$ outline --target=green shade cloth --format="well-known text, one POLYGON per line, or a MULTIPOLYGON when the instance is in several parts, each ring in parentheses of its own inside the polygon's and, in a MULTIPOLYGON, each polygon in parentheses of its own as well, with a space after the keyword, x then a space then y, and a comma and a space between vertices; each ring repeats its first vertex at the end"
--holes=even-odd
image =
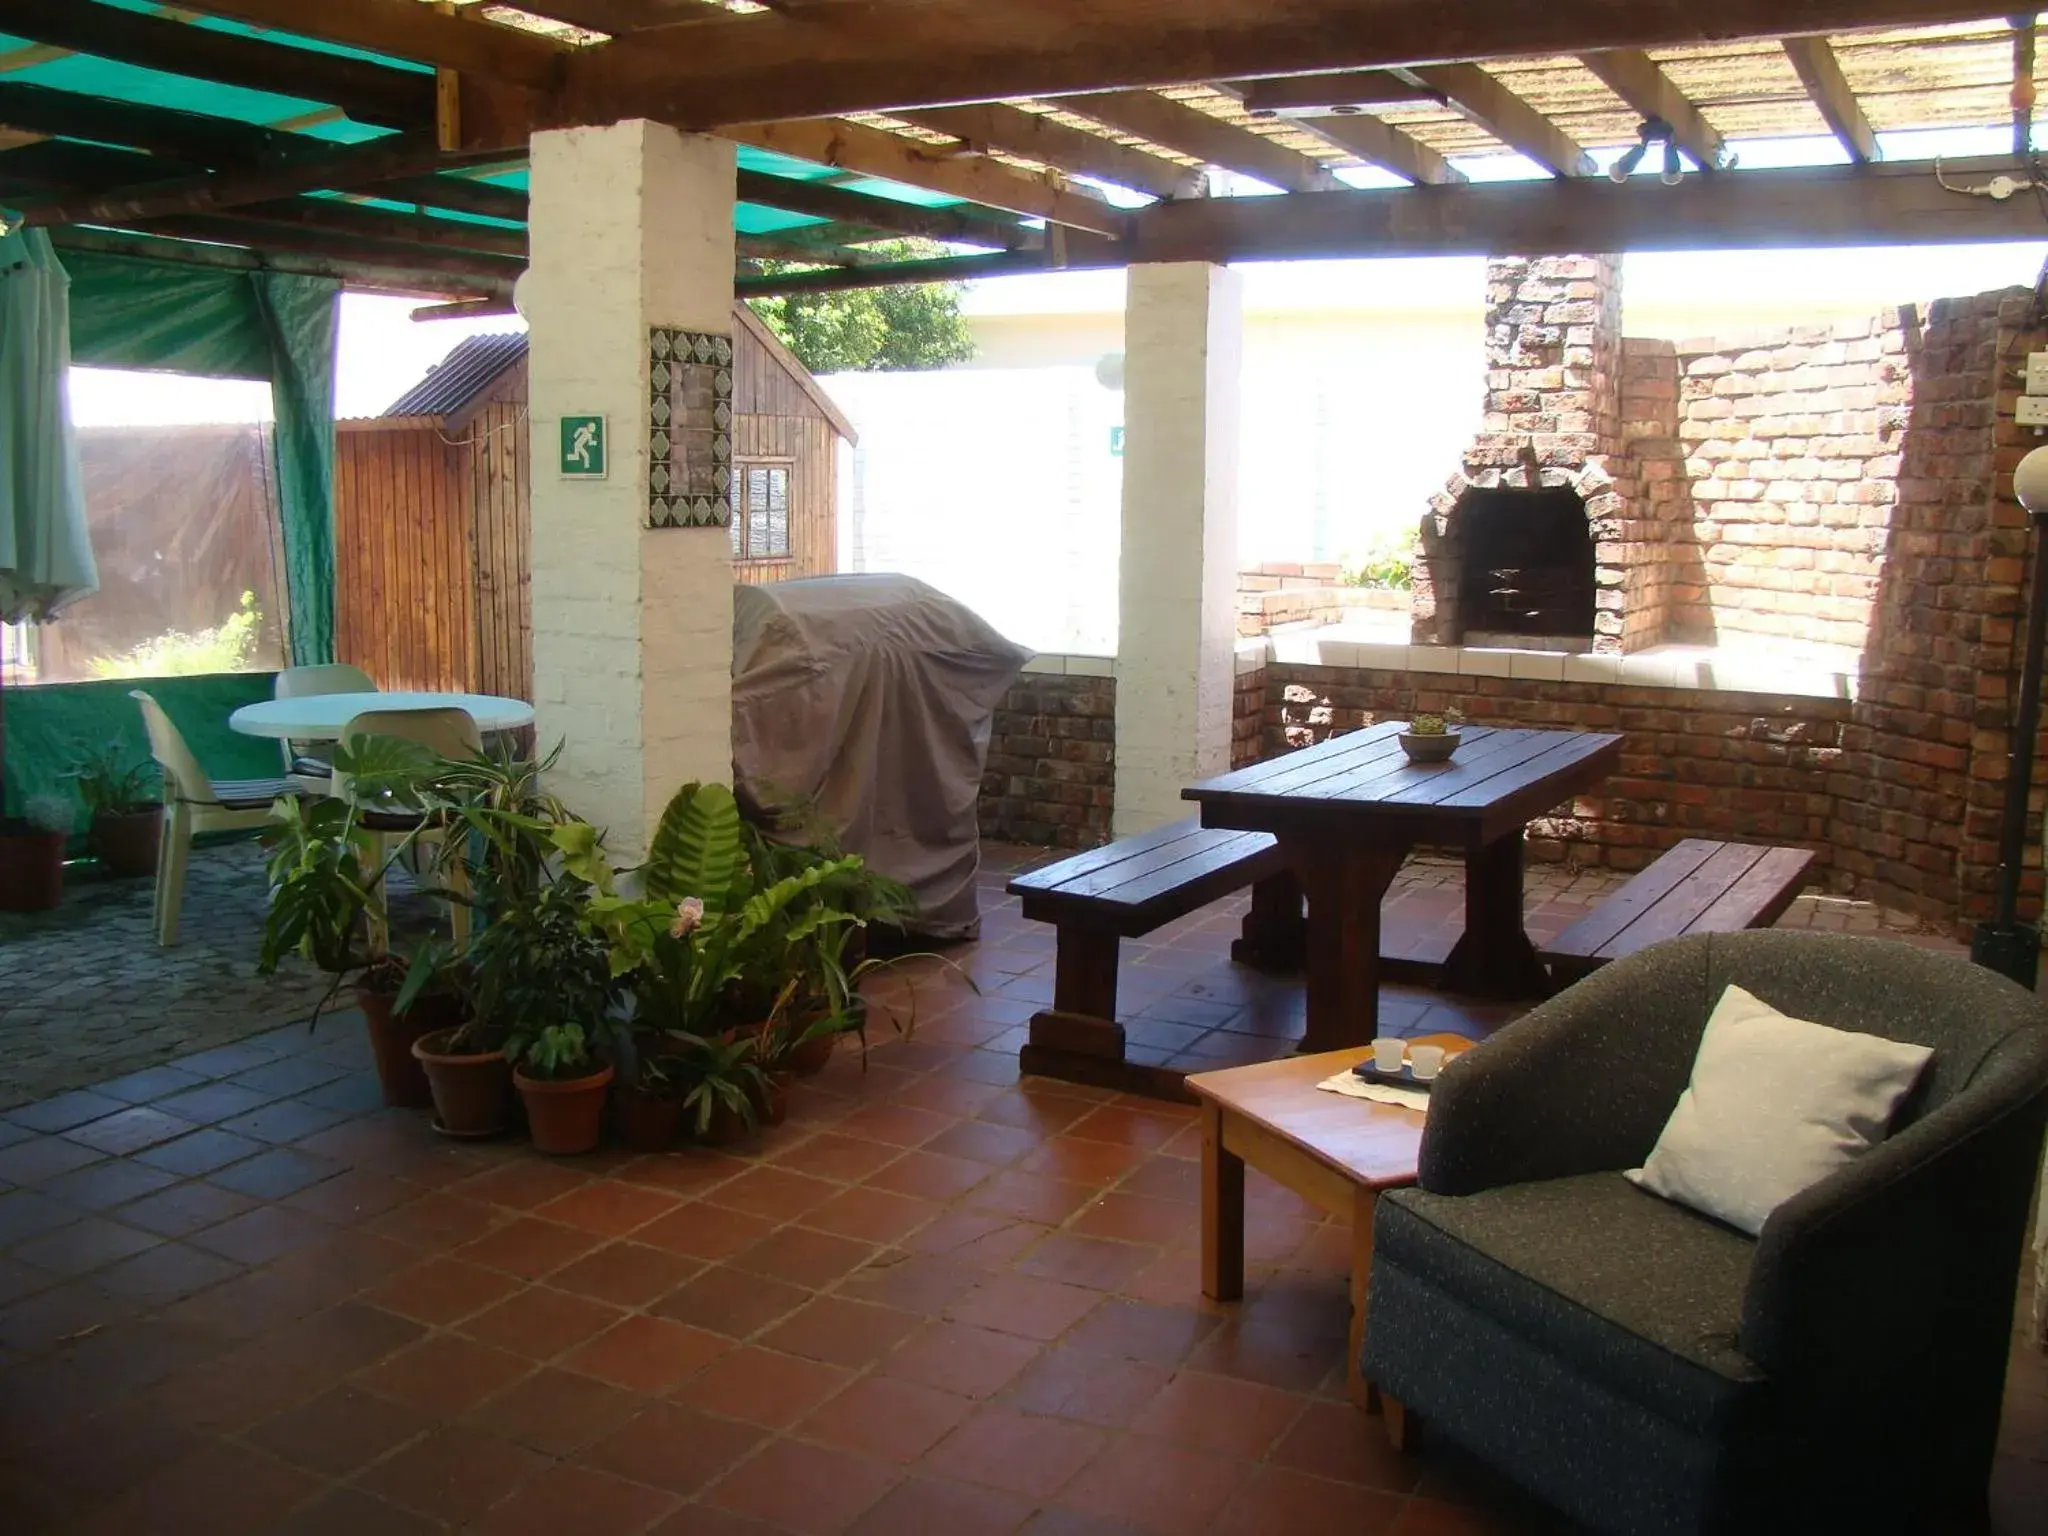
POLYGON ((10 623, 51 618, 68 603, 97 590, 98 579, 87 530, 77 447, 64 386, 69 359, 67 275, 43 231, 29 228, 0 237, 0 619, 10 623))
POLYGON ((69 258, 72 280, 72 360, 79 364, 269 381, 272 387, 276 424, 273 436, 290 618, 289 649, 294 664, 316 664, 333 660, 333 415, 337 280, 265 271, 231 271, 80 251, 69 258))

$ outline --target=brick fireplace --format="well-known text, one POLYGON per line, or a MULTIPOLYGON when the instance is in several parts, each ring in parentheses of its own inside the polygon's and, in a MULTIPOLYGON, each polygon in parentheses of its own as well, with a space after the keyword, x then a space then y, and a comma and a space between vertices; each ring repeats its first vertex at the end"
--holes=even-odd
POLYGON ((1662 622, 1652 613, 1630 614, 1628 601, 1640 555, 1627 514, 1636 485, 1623 425, 1620 261, 1612 255, 1493 258, 1487 269, 1486 382, 1481 429, 1422 522, 1411 618, 1412 643, 1615 653, 1662 640, 1662 622))

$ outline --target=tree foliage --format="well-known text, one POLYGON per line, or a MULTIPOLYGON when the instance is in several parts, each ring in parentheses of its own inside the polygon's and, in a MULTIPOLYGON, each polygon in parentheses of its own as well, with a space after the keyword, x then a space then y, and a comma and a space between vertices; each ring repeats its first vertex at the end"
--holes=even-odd
MULTIPOLYGON (((960 283, 933 283, 835 292, 795 293, 748 301, 756 314, 812 373, 933 369, 972 359, 975 347, 960 312, 960 283)), ((870 247, 875 254, 908 260, 931 253, 908 247, 870 247)), ((786 264, 772 263, 769 272, 792 270, 786 264)))

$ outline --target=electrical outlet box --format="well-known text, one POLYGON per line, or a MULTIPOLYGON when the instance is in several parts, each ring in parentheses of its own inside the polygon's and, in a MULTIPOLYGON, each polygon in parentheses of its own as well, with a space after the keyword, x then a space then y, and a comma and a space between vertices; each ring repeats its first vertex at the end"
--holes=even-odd
POLYGON ((2016 400, 2015 419, 2018 425, 2027 427, 2048 428, 2048 396, 2025 395, 2016 400))
POLYGON ((2048 395, 2048 352, 2037 352, 2028 354, 2025 373, 2025 392, 2030 395, 2048 395))

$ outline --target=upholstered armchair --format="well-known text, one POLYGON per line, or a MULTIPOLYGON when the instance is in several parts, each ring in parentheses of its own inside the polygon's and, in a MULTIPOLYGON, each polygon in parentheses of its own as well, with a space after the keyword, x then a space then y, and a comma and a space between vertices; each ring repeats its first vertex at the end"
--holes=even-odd
POLYGON ((1921 1529, 1930 1509, 1982 1505, 1996 1439, 2025 1225, 2048 1116, 2048 1009, 2030 992, 1960 959, 1886 941, 1763 930, 1681 939, 1607 966, 1448 1065, 1434 1090, 1415 1186, 1379 1201, 1362 1370, 1402 1415, 1466 1447, 1580 1522, 1614 1534, 1921 1529), (1635 1188, 1621 1172, 1644 1163, 1685 1085, 1707 1016, 1729 982, 1800 1018, 1931 1046, 1935 1055, 1883 1144, 1776 1209, 1756 1239, 1635 1188))

